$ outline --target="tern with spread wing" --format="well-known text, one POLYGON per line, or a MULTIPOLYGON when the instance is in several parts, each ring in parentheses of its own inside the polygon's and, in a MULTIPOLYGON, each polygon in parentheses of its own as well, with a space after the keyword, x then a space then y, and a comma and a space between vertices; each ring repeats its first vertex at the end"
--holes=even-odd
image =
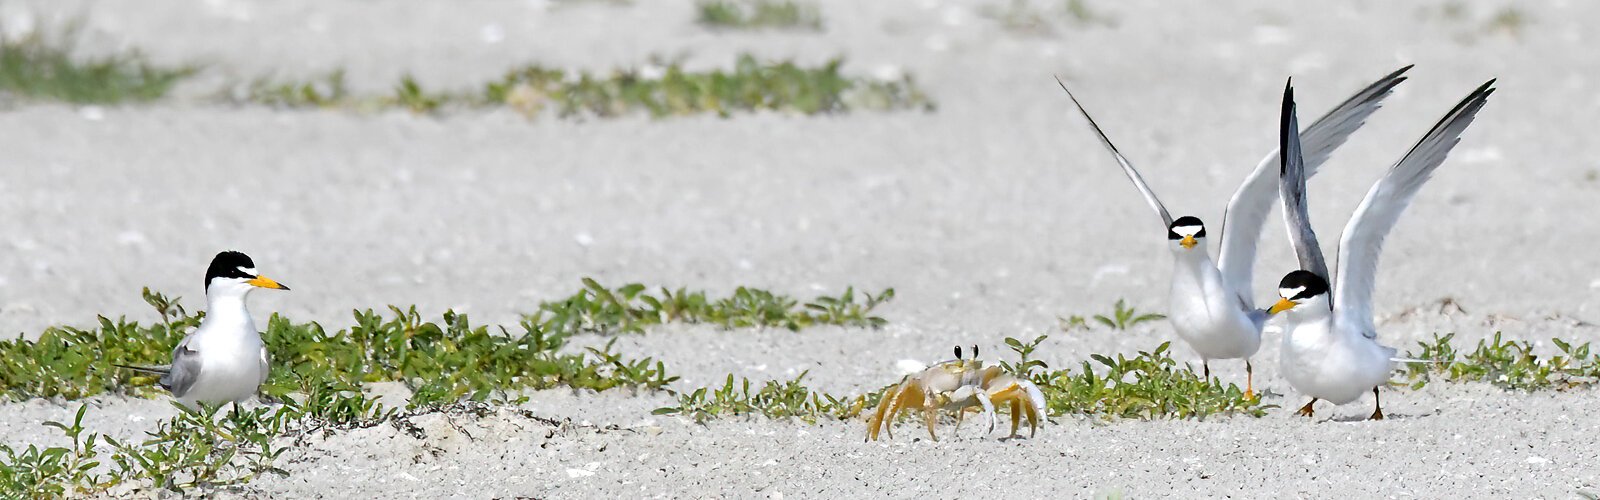
MULTIPOLYGON (((1214 262, 1205 248, 1206 226, 1195 216, 1173 218, 1128 159, 1121 154, 1074 96, 1058 78, 1060 84, 1130 180, 1165 223, 1167 240, 1175 258, 1168 317, 1179 336, 1201 356, 1205 375, 1209 379, 1209 360, 1244 359, 1247 373, 1246 395, 1253 397, 1253 368, 1248 360, 1259 350, 1263 325, 1270 315, 1267 310, 1255 308, 1252 296, 1252 269, 1260 234, 1277 193, 1278 151, 1270 152, 1246 178, 1227 205, 1223 223, 1219 260, 1214 262)), ((1406 66, 1365 87, 1304 130, 1306 175, 1311 175, 1380 106, 1383 99, 1407 77, 1401 76, 1412 67, 1406 66)))
POLYGON ((1339 244, 1335 274, 1330 288, 1328 269, 1308 218, 1305 193, 1308 168, 1302 157, 1292 86, 1286 86, 1280 123, 1281 189, 1285 220, 1301 269, 1287 274, 1279 284, 1280 299, 1268 313, 1286 312, 1286 323, 1280 359, 1283 376, 1295 390, 1313 398, 1298 413, 1311 417, 1318 399, 1340 404, 1352 402, 1370 390, 1376 399, 1371 419, 1383 419, 1378 389, 1387 382, 1394 365, 1396 349, 1378 344, 1371 302, 1381 244, 1409 202, 1444 160, 1494 90, 1492 79, 1470 93, 1424 135, 1422 139, 1371 188, 1344 229, 1339 244))

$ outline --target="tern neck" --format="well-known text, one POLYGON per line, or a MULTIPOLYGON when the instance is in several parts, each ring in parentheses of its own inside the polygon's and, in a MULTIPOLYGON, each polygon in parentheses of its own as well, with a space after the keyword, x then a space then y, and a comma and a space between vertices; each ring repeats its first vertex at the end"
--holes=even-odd
POLYGON ((253 327, 253 323, 246 306, 246 298, 249 291, 237 292, 213 290, 207 296, 206 316, 203 322, 221 324, 247 324, 253 327))
POLYGON ((1312 300, 1291 309, 1285 313, 1290 320, 1294 322, 1300 323, 1324 320, 1330 317, 1332 312, 1324 298, 1323 300, 1312 300))
POLYGON ((1198 246, 1196 248, 1190 249, 1182 249, 1174 253, 1176 262, 1189 264, 1202 263, 1208 263, 1213 262, 1205 248, 1198 246))

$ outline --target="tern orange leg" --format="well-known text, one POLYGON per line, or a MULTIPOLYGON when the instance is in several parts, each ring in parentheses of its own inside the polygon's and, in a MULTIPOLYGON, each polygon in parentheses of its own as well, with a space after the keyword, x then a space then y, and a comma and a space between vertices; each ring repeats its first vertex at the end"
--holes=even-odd
POLYGON ((1251 400, 1255 400, 1256 396, 1253 390, 1253 367, 1248 358, 1245 360, 1247 372, 1247 389, 1245 393, 1245 397, 1251 400))
POLYGON ((1313 399, 1301 408, 1297 413, 1298 416, 1313 417, 1314 415, 1314 410, 1313 405, 1318 401, 1317 398, 1313 398, 1313 399))
POLYGON ((1373 420, 1384 420, 1384 415, 1381 409, 1381 400, 1379 394, 1379 388, 1374 386, 1373 392, 1375 400, 1375 411, 1369 418, 1373 420))

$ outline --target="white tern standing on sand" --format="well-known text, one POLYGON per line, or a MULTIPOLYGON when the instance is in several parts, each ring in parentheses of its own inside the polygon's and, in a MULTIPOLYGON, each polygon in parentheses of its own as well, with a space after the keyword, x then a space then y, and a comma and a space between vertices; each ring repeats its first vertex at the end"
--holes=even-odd
MULTIPOLYGON (((1117 149, 1062 82, 1058 81, 1137 189, 1166 224, 1167 238, 1176 260, 1171 287, 1168 317, 1179 336, 1201 356, 1205 375, 1209 380, 1209 360, 1244 358, 1247 372, 1246 397, 1253 397, 1253 368, 1248 360, 1259 350, 1262 328, 1270 313, 1255 307, 1252 295, 1252 267, 1260 234, 1277 193, 1278 153, 1274 150, 1263 159, 1238 188, 1225 209, 1219 261, 1214 264, 1205 247, 1206 229, 1200 218, 1190 216, 1173 218, 1128 160, 1117 149)), ((1401 75, 1412 67, 1406 66, 1365 87, 1311 125, 1304 133, 1307 145, 1306 170, 1308 177, 1373 113, 1393 88, 1406 79, 1401 75)))
POLYGON ((1424 135, 1422 139, 1371 188, 1344 229, 1339 244, 1336 276, 1330 289, 1327 266, 1308 218, 1305 193, 1307 169, 1302 161, 1292 85, 1285 88, 1280 126, 1280 150, 1284 151, 1280 179, 1285 220, 1301 269, 1287 274, 1279 284, 1280 300, 1268 310, 1273 314, 1288 311, 1281 356, 1281 372, 1294 389, 1313 398, 1297 413, 1312 417, 1314 404, 1320 399, 1341 405, 1354 401, 1369 389, 1374 395, 1375 409, 1370 418, 1383 419, 1378 387, 1386 383, 1395 362, 1395 348, 1379 345, 1373 321, 1371 299, 1382 242, 1410 201, 1443 161, 1494 90, 1492 79, 1470 93, 1424 135))
POLYGON ((288 290, 289 288, 259 274, 251 258, 240 252, 226 251, 218 254, 211 263, 206 276, 207 312, 199 327, 174 347, 172 365, 160 367, 139 367, 119 365, 134 370, 162 375, 158 383, 173 394, 182 405, 193 408, 196 403, 219 404, 241 402, 253 396, 268 376, 269 354, 246 307, 245 300, 249 293, 257 288, 288 290))

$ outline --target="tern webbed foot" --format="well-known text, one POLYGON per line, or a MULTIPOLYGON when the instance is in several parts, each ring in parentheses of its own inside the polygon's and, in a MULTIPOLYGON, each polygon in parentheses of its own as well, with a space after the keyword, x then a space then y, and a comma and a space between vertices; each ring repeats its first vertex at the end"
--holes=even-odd
POLYGON ((1314 405, 1318 399, 1314 398, 1296 412, 1298 416, 1310 417, 1314 417, 1314 405))

